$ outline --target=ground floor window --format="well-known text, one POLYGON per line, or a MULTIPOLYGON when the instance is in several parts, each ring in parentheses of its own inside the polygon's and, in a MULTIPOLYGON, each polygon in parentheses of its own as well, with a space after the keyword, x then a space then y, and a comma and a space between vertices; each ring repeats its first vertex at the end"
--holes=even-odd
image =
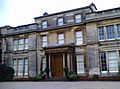
POLYGON ((13 67, 15 71, 15 74, 13 75, 20 76, 28 75, 28 58, 20 58, 18 59, 13 59, 13 67))
POLYGON ((104 73, 111 72, 109 73, 114 72, 118 72, 118 63, 119 57, 116 55, 120 55, 118 53, 118 51, 110 51, 106 52, 100 52, 100 62, 101 68, 101 72, 104 73))
POLYGON ((78 54, 76 55, 77 61, 77 74, 84 73, 85 72, 84 65, 84 58, 82 54, 78 54))
POLYGON ((106 57, 106 53, 104 52, 100 52, 100 56, 101 68, 101 72, 103 73, 107 72, 107 64, 106 57))
POLYGON ((44 71, 46 67, 46 58, 44 56, 42 59, 42 71, 44 71))
POLYGON ((115 51, 110 51, 109 53, 108 51, 108 55, 109 65, 109 72, 118 72, 118 59, 117 52, 115 51))

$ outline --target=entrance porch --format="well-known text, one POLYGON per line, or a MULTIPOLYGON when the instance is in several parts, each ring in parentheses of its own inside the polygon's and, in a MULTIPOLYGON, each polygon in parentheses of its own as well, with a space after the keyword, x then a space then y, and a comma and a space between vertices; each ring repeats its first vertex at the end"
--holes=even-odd
POLYGON ((46 47, 44 48, 46 57, 46 68, 49 69, 49 73, 47 75, 50 77, 48 78, 53 78, 57 79, 55 78, 59 79, 64 77, 65 76, 64 69, 65 68, 67 67, 68 69, 73 71, 76 72, 75 61, 76 63, 75 58, 75 54, 74 45, 72 44, 68 45, 64 45, 51 47, 46 47))

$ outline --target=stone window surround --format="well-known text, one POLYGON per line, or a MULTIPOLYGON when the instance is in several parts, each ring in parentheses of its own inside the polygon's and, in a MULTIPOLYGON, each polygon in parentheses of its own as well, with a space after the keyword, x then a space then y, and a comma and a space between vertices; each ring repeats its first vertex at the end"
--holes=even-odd
POLYGON ((43 29, 48 28, 48 22, 49 21, 45 20, 41 22, 41 26, 43 29))
POLYGON ((75 33, 75 41, 76 45, 82 45, 83 43, 83 31, 81 30, 76 30, 75 33), (77 32, 81 32, 82 33, 80 38, 80 35, 78 38, 76 34, 77 32), (81 39, 81 42, 80 43, 76 43, 78 42, 77 39, 81 39))
POLYGON ((57 25, 60 26, 64 25, 64 17, 58 17, 57 21, 57 25), (61 20, 62 20, 62 21, 61 22, 61 20))
POLYGON ((42 41, 42 47, 44 47, 48 45, 48 36, 46 35, 41 35, 42 41), (44 39, 44 38, 46 38, 45 42, 44 39))
POLYGON ((58 33, 57 39, 58 38, 57 40, 59 45, 60 44, 64 44, 65 42, 65 34, 63 33, 58 33), (62 38, 61 38, 58 36, 62 35, 64 37, 62 38), (62 41, 63 41, 63 43, 59 43, 62 41))
POLYGON ((106 56, 106 60, 107 64, 106 67, 107 65, 107 71, 102 71, 102 67, 101 69, 102 66, 100 67, 101 71, 99 72, 104 73, 113 73, 117 72, 118 74, 119 70, 119 65, 118 66, 118 71, 110 71, 109 68, 109 52, 116 52, 117 58, 117 63, 119 64, 120 56, 120 50, 112 50, 108 51, 103 51, 99 52, 99 57, 100 65, 103 65, 101 64, 100 53, 105 52, 106 56))
POLYGON ((82 20, 81 14, 77 14, 75 15, 74 16, 74 22, 76 23, 80 23, 82 20), (77 18, 77 16, 80 16, 80 18, 77 18))
POLYGON ((18 58, 18 59, 13 59, 13 68, 16 70, 15 74, 14 74, 16 78, 17 76, 21 76, 21 77, 28 76, 29 75, 29 59, 26 56, 25 58, 18 58), (23 64, 22 64, 22 73, 21 74, 19 73, 19 65, 21 65, 19 64, 19 60, 22 60, 23 64), (16 65, 14 64, 16 60, 16 65), (27 67, 27 70, 26 70, 26 67, 27 67), (25 71, 27 71, 26 73, 25 71), (27 61, 26 61, 27 60, 27 61), (26 63, 27 62, 27 63, 26 63), (27 66, 26 66, 27 65, 27 66), (16 67, 15 66, 16 66, 16 67), (15 69, 16 68, 16 69, 15 69))
POLYGON ((117 27, 117 25, 120 25, 120 23, 116 23, 118 24, 111 24, 100 26, 96 27, 98 28, 98 35, 99 41, 106 41, 109 40, 107 41, 111 40, 120 39, 118 36, 117 27), (107 39, 107 28, 105 27, 113 25, 114 27, 115 38, 111 39, 107 39), (100 40, 99 33, 99 28, 102 27, 104 28, 104 39, 100 40))
MULTIPOLYGON (((80 74, 84 74, 85 72, 85 65, 84 54, 81 54, 77 53, 76 56, 77 68, 77 74, 79 75, 80 74), (78 61, 77 56, 80 55, 83 57, 83 60, 80 61, 79 59, 79 63, 82 62, 83 62, 83 69, 84 67, 83 71, 78 70, 78 61)), ((79 67, 80 67, 80 66, 79 65, 79 67)))
POLYGON ((21 37, 23 38, 16 37, 18 38, 13 38, 13 48, 14 51, 21 50, 27 50, 28 48, 28 44, 29 42, 28 37, 21 37), (24 42, 22 43, 24 44, 19 44, 19 42, 22 38, 24 42), (23 45, 23 49, 19 49, 19 45, 23 45), (14 42, 17 41, 16 45, 15 43, 14 42), (16 49, 15 47, 16 46, 16 49))

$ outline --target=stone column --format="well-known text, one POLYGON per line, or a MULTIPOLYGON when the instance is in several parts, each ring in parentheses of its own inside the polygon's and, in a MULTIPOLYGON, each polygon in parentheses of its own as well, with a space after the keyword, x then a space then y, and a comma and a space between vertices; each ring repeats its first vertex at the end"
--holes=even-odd
POLYGON ((71 54, 67 53, 67 66, 70 71, 70 55, 71 54))
POLYGON ((49 54, 49 77, 51 77, 51 54, 49 54))
MULTIPOLYGON (((63 53, 63 68, 65 68, 65 53, 63 53)), ((65 75, 64 71, 63 70, 63 75, 65 75)))

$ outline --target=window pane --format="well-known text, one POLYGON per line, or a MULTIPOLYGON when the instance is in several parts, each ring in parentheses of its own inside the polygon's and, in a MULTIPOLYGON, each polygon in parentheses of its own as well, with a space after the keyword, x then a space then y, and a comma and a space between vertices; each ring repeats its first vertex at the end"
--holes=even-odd
POLYGON ((115 34, 114 27, 113 25, 105 27, 107 28, 107 39, 111 39, 115 38, 115 34))
POLYGON ((42 28, 47 28, 48 26, 47 21, 43 21, 42 24, 42 28))
POLYGON ((81 15, 75 15, 75 22, 77 23, 81 22, 81 15))
POLYGON ((15 52, 17 50, 18 42, 18 40, 14 40, 14 45, 13 43, 14 47, 15 48, 13 48, 15 52))
POLYGON ((24 39, 19 39, 19 44, 24 44, 24 39))
POLYGON ((47 46, 47 36, 42 36, 42 45, 43 47, 47 46))
POLYGON ((64 44, 64 34, 62 33, 60 34, 58 34, 58 43, 60 44, 64 44))
POLYGON ((23 49, 28 49, 28 44, 25 44, 25 48, 23 49))
POLYGON ((19 59, 18 62, 18 75, 23 75, 23 63, 24 63, 23 59, 19 59))
POLYGON ((76 34, 76 44, 78 45, 83 44, 82 31, 77 31, 76 34))
POLYGON ((42 39, 43 42, 47 41, 47 36, 43 36, 42 39))
POLYGON ((25 69, 24 75, 28 75, 28 59, 25 59, 25 68, 24 71, 25 69))
POLYGON ((105 39, 104 28, 105 27, 99 27, 99 40, 104 40, 105 39))
POLYGON ((25 42, 27 45, 28 41, 28 38, 25 38, 25 42))
POLYGON ((109 59, 117 59, 117 52, 115 51, 110 51, 109 54, 109 59))
POLYGON ((19 45, 19 50, 23 50, 24 46, 23 44, 21 45, 19 45))
POLYGON ((13 67, 15 71, 14 75, 18 74, 17 73, 17 60, 13 60, 13 67))
POLYGON ((42 70, 44 71, 46 67, 46 58, 42 58, 42 70))
POLYGON ((112 72, 118 72, 118 61, 117 52, 115 51, 110 51, 109 53, 108 51, 109 64, 109 71, 112 72))
POLYGON ((58 25, 60 26, 64 24, 63 19, 64 18, 59 18, 58 21, 58 25))
POLYGON ((100 56, 101 66, 101 71, 107 71, 107 66, 106 57, 106 53, 104 52, 100 52, 100 56))
POLYGON ((120 38, 120 24, 116 26, 118 27, 117 28, 118 38, 120 38))
POLYGON ((84 60, 83 55, 76 55, 77 59, 77 73, 79 74, 80 73, 84 73, 85 72, 84 69, 84 60))

